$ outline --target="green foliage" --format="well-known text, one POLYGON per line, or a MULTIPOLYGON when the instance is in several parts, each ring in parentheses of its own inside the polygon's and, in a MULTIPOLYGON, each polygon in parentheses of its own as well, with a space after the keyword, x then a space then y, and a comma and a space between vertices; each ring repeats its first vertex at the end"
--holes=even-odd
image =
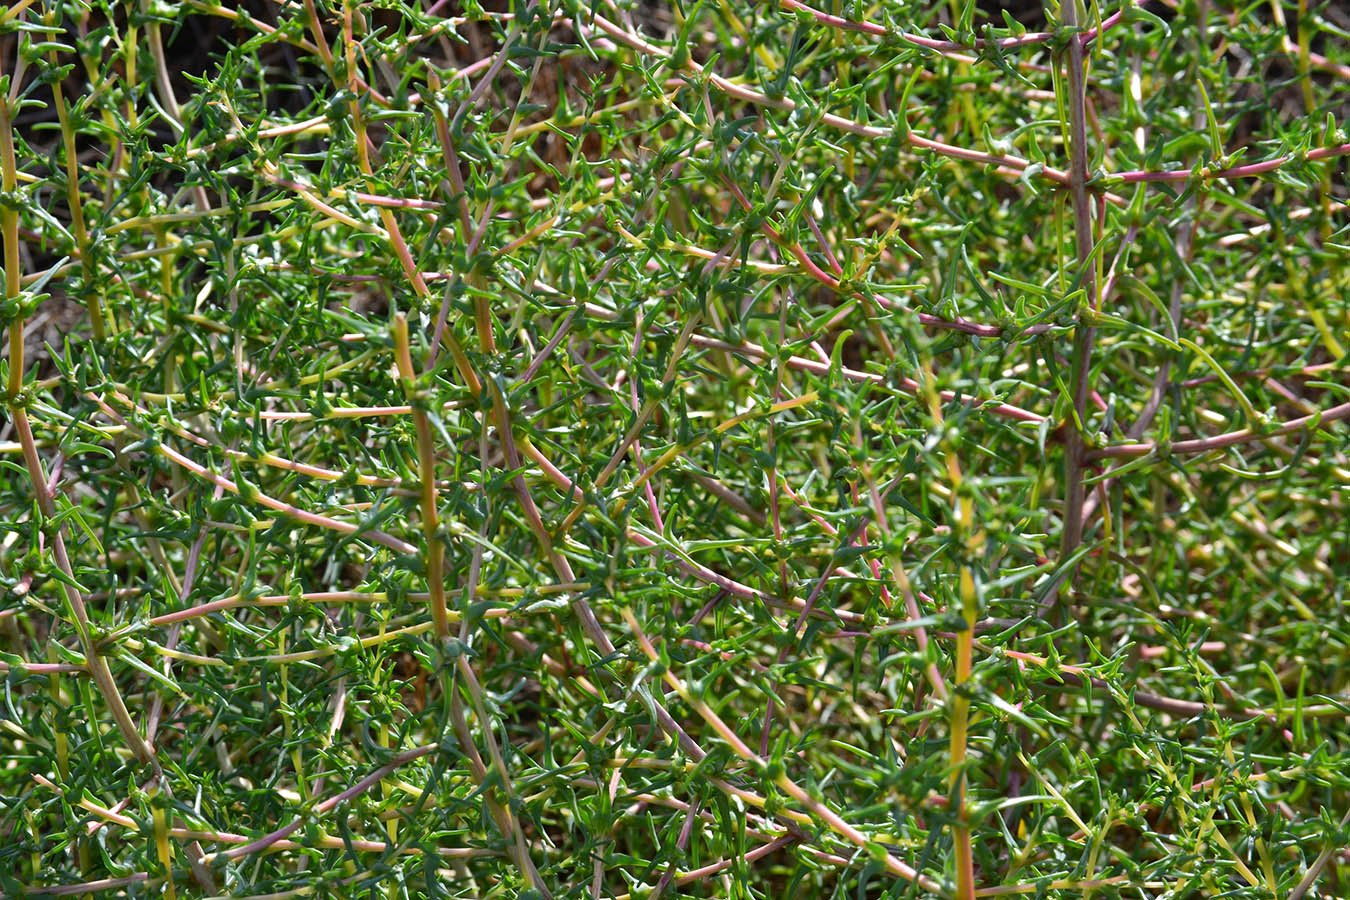
POLYGON ((0 895, 450 898, 455 897, 1345 897, 1350 829, 1350 500, 1346 184, 1350 20, 1338 2, 1222 4, 1201 0, 1046 4, 1046 11, 972 2, 557 2, 180 4, 52 0, 0 11, 0 219, 8 341, 0 454, 0 895))

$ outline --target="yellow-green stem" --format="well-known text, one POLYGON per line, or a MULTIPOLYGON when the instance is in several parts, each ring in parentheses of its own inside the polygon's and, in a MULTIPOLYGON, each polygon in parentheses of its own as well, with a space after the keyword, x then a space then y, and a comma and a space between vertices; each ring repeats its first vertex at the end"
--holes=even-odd
MULTIPOLYGON (((758 755, 740 738, 712 708, 690 692, 687 685, 666 667, 661 676, 687 705, 700 715, 712 730, 729 746, 733 753, 759 771, 770 772, 769 762, 758 755)), ((826 805, 812 796, 784 773, 769 775, 775 786, 809 811, 814 819, 824 823, 827 828, 861 849, 873 849, 867 837, 826 805)), ((879 852, 879 859, 888 871, 910 881, 931 892, 940 893, 940 887, 934 881, 898 859, 883 848, 879 852)), ((660 662, 660 658, 631 609, 626 607, 620 611, 643 652, 654 664, 660 662)))
MULTIPOLYGON (((89 239, 84 215, 75 135, 60 82, 52 82, 53 102, 61 132, 66 174, 66 198, 70 210, 71 230, 75 239, 75 248, 81 263, 85 300, 89 313, 94 337, 100 341, 106 336, 110 322, 106 319, 102 304, 96 291, 92 289, 93 264, 89 248, 89 239)), ((59 62, 56 51, 50 54, 51 65, 55 68, 59 62)))
MULTIPOLYGON (((0 211, 0 230, 3 234, 4 246, 3 258, 5 271, 4 288, 4 303, 17 305, 21 290, 18 222, 18 209, 7 203, 0 211)), ((0 189, 8 196, 12 195, 17 186, 17 171, 11 119, 8 98, 0 97, 0 189)), ((24 346, 23 342, 24 322, 21 313, 9 325, 9 358, 10 368, 7 389, 7 400, 12 403, 20 394, 22 387, 24 346)))
MULTIPOLYGON (((1311 116, 1317 109, 1310 72, 1310 42, 1313 30, 1309 27, 1308 0, 1299 0, 1298 35, 1298 69, 1306 111, 1311 116)), ((1331 184, 1331 167, 1325 163, 1320 165, 1321 176, 1318 183, 1318 198, 1324 214, 1320 231, 1324 247, 1330 241, 1332 233, 1331 184)), ((1321 335, 1328 351, 1338 360, 1345 355, 1345 349, 1328 323, 1323 312, 1316 304, 1316 298, 1310 296, 1307 308, 1311 319, 1321 335)), ((1334 253, 1329 264, 1332 268, 1333 284, 1340 284, 1341 256, 1334 253)))
POLYGON ((970 703, 965 688, 971 674, 973 642, 976 608, 974 582, 969 566, 962 566, 960 580, 963 618, 965 626, 957 638, 955 684, 951 702, 949 758, 952 771, 952 784, 957 817, 954 832, 958 900, 973 900, 975 893, 971 828, 967 799, 967 784, 965 766, 967 758, 969 714, 970 703))
POLYGON ((152 813, 153 827, 157 858, 164 867, 166 878, 164 896, 171 900, 176 900, 176 890, 173 877, 173 849, 167 837, 171 824, 166 815, 163 798, 157 797, 158 789, 153 787, 150 792, 154 806, 152 813))
MULTIPOLYGON (((978 612, 978 594, 970 561, 981 547, 982 537, 975 529, 973 496, 962 490, 963 474, 954 448, 944 441, 945 459, 955 510, 955 533, 962 542, 961 551, 963 555, 959 572, 959 593, 963 627, 957 636, 954 683, 949 698, 949 760, 953 809, 957 812, 953 830, 957 891, 956 900, 973 900, 976 890, 975 886, 970 814, 967 802, 966 764, 968 755, 970 703, 968 685, 972 670, 974 630, 978 612)), ((935 427, 944 428, 940 398, 931 369, 926 363, 922 369, 924 391, 935 427)))
MULTIPOLYGON (((345 15, 345 35, 347 39, 348 87, 354 98, 349 103, 349 107, 360 169, 367 178, 373 179, 374 171, 370 157, 368 134, 359 101, 355 98, 359 96, 356 78, 356 64, 354 43, 351 36, 352 9, 348 5, 345 15)), ((408 248, 392 210, 382 206, 379 211, 384 229, 397 258, 414 292, 421 301, 427 300, 431 293, 408 248)), ((481 392, 482 386, 463 348, 448 328, 442 330, 441 339, 449 351, 466 385, 476 397, 481 392)))
MULTIPOLYGON (((60 569, 66 577, 59 585, 74 620, 89 671, 109 708, 124 739, 141 762, 151 760, 153 751, 137 729, 127 709, 105 660, 94 640, 81 593, 71 586, 75 579, 61 531, 57 528, 50 533, 51 548, 60 569)), ((44 519, 52 519, 56 513, 54 501, 47 487, 47 477, 40 459, 26 408, 20 401, 25 365, 24 340, 24 316, 18 315, 9 323, 10 367, 6 398, 10 417, 19 440, 40 513, 44 519)), ((17 303, 20 293, 20 264, 17 208, 7 207, 0 211, 0 234, 3 238, 5 271, 4 303, 17 303)), ((0 98, 0 189, 11 196, 18 186, 9 98, 0 98)))
POLYGON ((427 566, 427 577, 436 636, 444 642, 450 635, 444 585, 444 561, 443 546, 438 536, 439 524, 435 475, 434 441, 428 415, 418 405, 414 381, 415 371, 412 365, 406 316, 401 313, 395 317, 394 332, 396 359, 405 394, 411 407, 416 432, 421 488, 421 522, 427 566))

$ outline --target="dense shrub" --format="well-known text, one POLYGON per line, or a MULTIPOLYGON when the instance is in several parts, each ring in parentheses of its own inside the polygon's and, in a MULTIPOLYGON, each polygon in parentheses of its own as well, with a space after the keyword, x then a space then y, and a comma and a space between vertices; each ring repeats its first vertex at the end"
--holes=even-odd
POLYGON ((0 208, 7 342, 1 460, 0 894, 152 897, 1282 897, 1345 896, 1350 797, 1347 394, 1346 130, 1350 19, 1341 3, 1109 2, 1009 9, 962 0, 851 2, 433 2, 23 2, 0 11, 0 208))

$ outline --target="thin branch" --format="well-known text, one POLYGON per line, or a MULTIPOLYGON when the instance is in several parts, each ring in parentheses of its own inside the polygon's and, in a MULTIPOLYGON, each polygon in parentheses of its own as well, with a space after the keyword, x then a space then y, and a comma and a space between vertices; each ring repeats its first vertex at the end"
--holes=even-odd
MULTIPOLYGON (((1100 309, 1092 209, 1088 188, 1088 155, 1086 114, 1085 57, 1083 43, 1070 41, 1064 63, 1066 71, 1063 81, 1069 118, 1066 132, 1071 155, 1069 188, 1072 205, 1077 265, 1077 282, 1086 293, 1088 311, 1100 309)), ((1085 432, 1088 428, 1087 407, 1092 388, 1091 375, 1095 330, 1080 311, 1074 335, 1071 388, 1074 419, 1066 430, 1064 502, 1065 508, 1062 525, 1061 557, 1070 558, 1081 544, 1083 529, 1085 432)), ((1077 27, 1084 12, 1082 0, 1066 0, 1061 9, 1065 28, 1077 27)), ((1074 575, 1071 569, 1047 596, 1045 605, 1056 606, 1065 580, 1071 585, 1074 575)))
POLYGON ((1156 454, 1161 457, 1168 455, 1185 455, 1209 452, 1233 446, 1260 441, 1317 428, 1322 425, 1350 418, 1350 401, 1325 410, 1291 420, 1271 428, 1259 430, 1245 429, 1214 436, 1160 444, 1156 442, 1144 442, 1114 445, 1086 452, 1086 461, 1091 462, 1102 459, 1121 458, 1134 458, 1156 454))
POLYGON ((1306 162, 1311 163, 1350 155, 1350 142, 1336 145, 1316 148, 1298 153, 1284 155, 1264 161, 1223 168, 1204 166, 1163 171, 1131 170, 1106 174, 1100 177, 1107 183, 1169 183, 1188 182, 1192 180, 1208 181, 1252 177, 1269 173, 1293 164, 1306 162))

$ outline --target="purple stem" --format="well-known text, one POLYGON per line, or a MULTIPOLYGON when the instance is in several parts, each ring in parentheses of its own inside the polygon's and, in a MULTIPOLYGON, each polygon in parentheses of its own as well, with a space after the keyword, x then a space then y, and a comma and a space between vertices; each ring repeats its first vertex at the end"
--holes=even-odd
MULTIPOLYGON (((1255 442, 1304 430, 1317 424, 1328 423, 1350 418, 1350 402, 1292 420, 1270 431, 1256 432, 1246 429, 1209 437, 1173 442, 1168 449, 1170 454, 1188 454, 1203 453, 1245 443, 1255 442)), ((1156 451, 1159 445, 1155 441, 1116 445, 1091 451, 1087 455, 1087 461, 1112 458, 1125 458, 1145 456, 1156 451)))
MULTIPOLYGON (((378 783, 387 775, 403 765, 436 751, 440 745, 427 745, 405 751, 395 756, 393 760, 338 794, 316 805, 313 810, 314 815, 325 814, 339 804, 359 795, 378 783)), ((310 816, 306 815, 296 819, 291 823, 255 841, 228 851, 223 854, 226 859, 234 859, 260 851, 285 838, 304 827, 310 816)))
POLYGON ((1313 162, 1350 155, 1350 142, 1339 145, 1314 149, 1302 154, 1287 154, 1270 160, 1217 170, 1212 170, 1206 166, 1164 172, 1144 170, 1131 170, 1107 175, 1108 180, 1129 183, 1185 182, 1196 176, 1207 180, 1216 179, 1250 177, 1273 171, 1300 159, 1313 162))

